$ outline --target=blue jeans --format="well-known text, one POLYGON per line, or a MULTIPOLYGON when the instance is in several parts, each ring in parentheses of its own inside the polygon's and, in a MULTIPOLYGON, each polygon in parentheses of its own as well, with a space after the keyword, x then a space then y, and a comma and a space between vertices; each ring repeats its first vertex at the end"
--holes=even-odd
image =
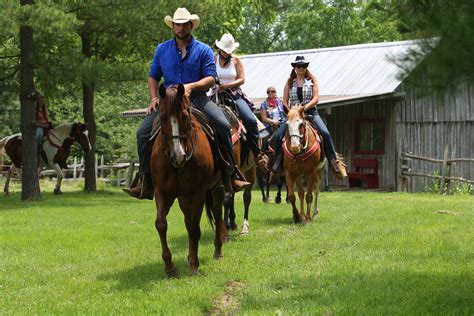
POLYGON ((36 141, 38 146, 41 145, 44 135, 44 129, 41 127, 37 127, 36 134, 36 141))
MULTIPOLYGON (((323 139, 323 145, 326 156, 329 160, 336 159, 336 153, 334 145, 332 138, 328 129, 321 118, 316 108, 314 108, 306 112, 311 118, 315 127, 321 135, 323 139)), ((275 157, 279 157, 281 153, 281 148, 284 136, 287 130, 287 124, 282 124, 275 132, 272 138, 271 143, 273 148, 275 152, 275 157)))
MULTIPOLYGON (((231 140, 230 125, 222 110, 213 102, 209 99, 205 92, 192 92, 190 98, 194 105, 205 114, 216 131, 216 136, 218 144, 229 154, 231 161, 230 162, 234 167, 235 163, 233 156, 231 140)), ((149 173, 149 163, 151 152, 151 145, 149 145, 149 139, 151 136, 153 121, 158 115, 158 110, 145 118, 137 131, 137 146, 140 165, 140 172, 145 173, 149 173)))
POLYGON ((247 136, 250 140, 251 148, 254 154, 258 155, 260 151, 258 147, 259 132, 258 131, 257 121, 256 118, 248 104, 245 100, 239 97, 235 101, 235 103, 239 113, 239 115, 243 122, 243 124, 247 132, 247 136))

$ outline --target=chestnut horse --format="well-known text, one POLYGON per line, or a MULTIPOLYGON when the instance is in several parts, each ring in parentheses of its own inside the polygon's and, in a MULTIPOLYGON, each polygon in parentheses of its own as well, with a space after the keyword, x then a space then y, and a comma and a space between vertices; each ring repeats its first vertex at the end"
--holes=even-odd
POLYGON ((283 144, 285 178, 288 191, 288 198, 292 205, 293 219, 294 223, 302 222, 307 223, 311 222, 311 207, 313 200, 313 190, 315 202, 314 206, 313 221, 318 213, 318 197, 320 189, 321 177, 325 161, 325 157, 322 153, 319 136, 311 125, 304 117, 304 108, 300 106, 294 106, 289 110, 286 123, 288 127, 283 144), (296 199, 293 185, 297 184, 300 203, 300 213, 296 206, 296 199), (307 181, 306 200, 306 214, 304 207, 305 192, 303 187, 302 176, 306 176, 307 181))
MULTIPOLYGON (((91 147, 88 136, 88 132, 85 124, 79 123, 64 123, 52 129, 48 130, 45 134, 43 143, 41 145, 41 151, 39 165, 46 164, 55 170, 57 177, 57 182, 54 191, 56 195, 62 194, 61 187, 61 183, 64 176, 62 169, 67 169, 67 162, 72 144, 77 141, 85 152, 89 151, 91 147)), ((9 182, 14 170, 13 166, 17 168, 20 173, 22 162, 22 136, 21 133, 9 136, 0 140, 0 156, 3 146, 5 151, 12 161, 13 165, 8 172, 4 188, 5 195, 9 196, 9 182)))
POLYGON ((154 188, 157 213, 155 225, 160 237, 162 249, 162 258, 165 264, 165 271, 169 277, 175 277, 179 275, 178 271, 172 260, 172 256, 167 241, 167 222, 166 218, 174 201, 178 199, 179 205, 184 215, 189 242, 188 261, 192 274, 199 274, 198 245, 201 235, 200 222, 204 204, 206 204, 206 213, 211 223, 215 227, 214 258, 218 259, 221 255, 222 245, 228 234, 222 218, 222 203, 224 194, 222 186, 216 185, 220 179, 209 141, 203 129, 191 111, 189 99, 185 94, 185 87, 181 84, 176 87, 171 87, 167 89, 161 84, 159 88, 160 101, 159 114, 161 129, 154 142, 151 157, 151 174, 154 188))

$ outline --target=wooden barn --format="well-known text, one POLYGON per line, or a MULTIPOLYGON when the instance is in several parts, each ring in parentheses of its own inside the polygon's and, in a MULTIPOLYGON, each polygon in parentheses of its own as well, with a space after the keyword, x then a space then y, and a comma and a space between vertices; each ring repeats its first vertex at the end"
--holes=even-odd
MULTIPOLYGON (((417 47, 417 41, 402 41, 398 42, 367 44, 330 48, 242 56, 246 74, 246 82, 242 89, 254 102, 257 108, 266 95, 267 86, 275 86, 280 96, 291 69, 291 63, 297 55, 303 55, 310 63, 309 69, 316 75, 319 84, 320 100, 318 107, 321 116, 326 119, 338 152, 344 156, 350 171, 354 171, 354 165, 363 162, 376 162, 376 170, 365 169, 364 173, 376 173, 377 187, 392 190, 406 189, 411 192, 423 191, 434 180, 426 177, 401 177, 402 168, 417 173, 440 174, 441 164, 422 160, 401 161, 402 153, 410 152, 414 155, 437 159, 443 159, 446 144, 449 145, 449 158, 474 158, 474 86, 467 84, 459 84, 457 93, 440 97, 436 95, 417 97, 417 93, 404 85, 403 80, 398 77, 399 69, 391 60, 417 47)), ((474 163, 467 161, 461 161, 456 163, 452 171, 453 176, 474 180, 474 163)), ((348 185, 348 179, 338 180, 331 175, 330 185, 348 185)), ((365 178, 360 184, 366 186, 365 178)))

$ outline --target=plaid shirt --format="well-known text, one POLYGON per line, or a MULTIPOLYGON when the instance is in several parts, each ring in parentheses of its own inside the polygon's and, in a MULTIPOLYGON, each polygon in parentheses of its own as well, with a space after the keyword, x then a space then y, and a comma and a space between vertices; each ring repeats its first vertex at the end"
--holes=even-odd
POLYGON ((290 91, 289 92, 289 105, 290 107, 298 104, 302 106, 303 106, 309 102, 313 97, 313 84, 312 80, 309 80, 305 79, 304 81, 302 95, 303 93, 303 99, 301 103, 299 100, 297 90, 297 86, 296 79, 293 80, 293 85, 290 91))

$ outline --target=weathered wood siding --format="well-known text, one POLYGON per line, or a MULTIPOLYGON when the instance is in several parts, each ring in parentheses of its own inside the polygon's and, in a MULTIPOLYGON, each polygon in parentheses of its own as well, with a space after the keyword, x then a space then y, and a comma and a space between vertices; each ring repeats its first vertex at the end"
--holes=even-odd
MULTIPOLYGON (((395 110, 397 142, 396 146, 398 152, 411 152, 416 155, 439 159, 443 159, 443 155, 445 144, 450 144, 450 157, 455 158, 474 158, 474 86, 464 83, 459 85, 456 94, 446 94, 441 97, 435 95, 422 97, 418 97, 415 91, 407 90, 405 101, 398 103, 395 110)), ((414 171, 429 174, 439 173, 441 168, 440 164, 413 160, 408 164, 414 171)), ((455 165, 453 175, 474 180, 474 163, 462 162, 455 165)), ((433 180, 421 177, 410 177, 409 190, 413 192, 422 191, 431 184, 433 180)))
MULTIPOLYGON (((333 137, 337 151, 343 154, 349 170, 351 170, 351 161, 353 157, 364 158, 377 158, 380 187, 396 190, 400 183, 399 174, 399 157, 401 152, 411 152, 416 155, 433 158, 442 159, 445 144, 450 144, 450 158, 474 158, 474 86, 463 83, 455 94, 447 94, 440 96, 434 95, 423 97, 417 97, 414 91, 407 90, 405 99, 388 99, 354 104, 332 108, 331 115, 324 115, 325 111, 321 111, 322 116, 327 120, 328 127, 333 137), (356 120, 365 118, 385 118, 385 153, 381 155, 354 155, 354 133, 356 120)), ((409 165, 414 171, 429 174, 440 173, 440 164, 412 160, 409 165)), ((467 162, 456 163, 452 175, 474 180, 474 164, 467 162)), ((411 177, 409 190, 413 192, 423 191, 431 184, 432 180, 420 177, 411 177)), ((347 185, 347 179, 338 180, 331 174, 330 185, 347 185)))

